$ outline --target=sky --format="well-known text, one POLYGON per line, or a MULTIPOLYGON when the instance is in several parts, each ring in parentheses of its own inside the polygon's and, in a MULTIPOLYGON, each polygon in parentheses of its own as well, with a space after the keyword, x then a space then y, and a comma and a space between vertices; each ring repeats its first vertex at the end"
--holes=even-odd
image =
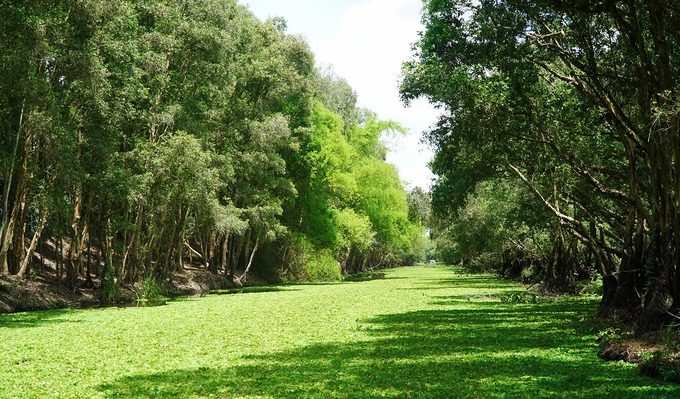
POLYGON ((317 64, 321 66, 331 66, 337 75, 347 80, 357 93, 359 106, 367 108, 376 113, 380 119, 396 121, 409 130, 408 135, 388 140, 391 150, 388 154, 387 161, 396 165, 401 178, 409 189, 418 186, 428 190, 433 176, 427 166, 432 157, 432 151, 419 141, 423 132, 436 122, 437 113, 425 100, 414 102, 406 109, 399 99, 398 86, 402 63, 412 58, 411 45, 418 40, 418 32, 423 30, 420 20, 422 0, 239 0, 262 20, 279 15, 286 20, 289 34, 298 34, 305 37, 315 55, 317 64))

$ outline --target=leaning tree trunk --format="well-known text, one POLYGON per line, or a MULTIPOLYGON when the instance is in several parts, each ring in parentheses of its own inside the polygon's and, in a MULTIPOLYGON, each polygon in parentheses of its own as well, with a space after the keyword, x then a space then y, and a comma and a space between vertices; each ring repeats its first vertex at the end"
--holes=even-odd
POLYGON ((622 255, 618 271, 603 276, 603 295, 598 312, 599 317, 611 317, 628 312, 636 312, 642 305, 642 294, 645 288, 645 275, 644 271, 645 265, 645 221, 635 207, 630 207, 627 224, 623 234, 624 241, 622 255))
POLYGON ((42 212, 38 228, 35 232, 33 236, 27 252, 24 257, 21 263, 20 268, 17 275, 22 278, 28 274, 30 270, 30 264, 41 237, 43 231, 47 221, 49 215, 49 211, 47 207, 45 207, 42 212))
POLYGON ((259 243, 259 236, 257 236, 256 239, 253 249, 250 255, 248 263, 242 275, 238 277, 235 279, 235 283, 239 286, 243 286, 243 284, 247 279, 247 275, 251 268, 256 253, 258 249, 259 243))

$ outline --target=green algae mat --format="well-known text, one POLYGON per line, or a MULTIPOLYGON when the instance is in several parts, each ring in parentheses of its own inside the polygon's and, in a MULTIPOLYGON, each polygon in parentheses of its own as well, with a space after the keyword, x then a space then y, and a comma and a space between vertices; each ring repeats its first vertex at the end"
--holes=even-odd
POLYGON ((0 315, 0 398, 501 398, 680 398, 680 386, 639 376, 634 365, 598 360, 595 333, 589 321, 597 306, 597 298, 562 299, 534 304, 521 304, 500 300, 523 288, 514 282, 502 281, 486 275, 467 275, 457 268, 434 266, 393 269, 379 275, 342 283, 282 286, 273 291, 211 296, 172 302, 163 307, 68 310, 0 315))

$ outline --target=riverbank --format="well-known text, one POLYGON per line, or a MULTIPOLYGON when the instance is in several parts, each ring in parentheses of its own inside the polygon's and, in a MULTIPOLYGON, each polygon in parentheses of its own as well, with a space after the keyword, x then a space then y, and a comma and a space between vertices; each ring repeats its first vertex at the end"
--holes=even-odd
MULTIPOLYGON (((67 308, 78 309, 98 307, 102 305, 102 293, 100 282, 96 280, 90 285, 83 284, 76 293, 68 290, 58 283, 53 273, 46 272, 29 279, 20 279, 13 277, 6 277, 0 278, 0 314, 29 311, 52 310, 67 308)), ((231 281, 224 276, 214 274, 204 269, 192 267, 188 267, 174 275, 172 279, 166 282, 162 288, 162 294, 171 297, 183 296, 188 297, 205 295, 212 290, 228 289, 233 287, 231 281)), ((120 286, 120 302, 124 303, 140 299, 142 287, 138 284, 134 286, 120 286)), ((262 285, 267 283, 254 276, 250 276, 250 285, 262 285)))

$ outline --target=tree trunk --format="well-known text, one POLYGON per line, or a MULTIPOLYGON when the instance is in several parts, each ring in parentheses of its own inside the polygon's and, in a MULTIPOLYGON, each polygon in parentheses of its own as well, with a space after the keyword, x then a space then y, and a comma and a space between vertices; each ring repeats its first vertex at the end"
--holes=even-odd
POLYGON ((27 203, 27 190, 23 190, 22 196, 18 204, 19 214, 17 221, 17 231, 16 231, 11 249, 12 256, 10 265, 10 274, 17 274, 26 251, 25 240, 27 221, 28 208, 27 203))
MULTIPOLYGON (((25 203, 26 193, 26 180, 28 156, 31 146, 33 131, 31 128, 26 128, 25 138, 22 150, 20 171, 17 177, 14 202, 11 206, 8 202, 9 192, 13 175, 13 165, 11 168, 9 174, 6 178, 5 197, 5 202, 3 210, 3 217, 2 234, 0 237, 0 275, 6 275, 10 273, 9 258, 9 253, 10 247, 14 241, 14 237, 17 220, 19 219, 21 210, 19 205, 25 203), (9 212, 9 218, 5 219, 7 216, 9 212), (11 213, 8 211, 11 207, 11 213)), ((23 231, 23 225, 21 230, 23 231)))
POLYGON ((61 285, 62 276, 62 272, 63 250, 63 237, 59 237, 55 239, 55 254, 56 272, 56 276, 57 280, 61 285))
POLYGON ((221 265, 221 268, 224 272, 226 275, 228 268, 227 262, 228 258, 228 254, 229 238, 230 235, 225 233, 224 237, 222 241, 221 265))
POLYGON ((25 100, 21 109, 19 121, 19 126, 17 130, 9 169, 5 173, 4 179, 3 200, 1 211, 2 211, 2 220, 0 223, 0 275, 9 275, 9 269, 7 259, 9 248, 9 244, 12 240, 9 232, 13 230, 13 222, 10 216, 14 211, 15 204, 9 203, 14 175, 14 170, 16 163, 18 149, 22 131, 24 127, 25 100))
POLYGON ((49 210, 45 207, 42 213, 38 228, 35 232, 33 236, 27 252, 23 259, 19 270, 17 274, 19 277, 23 278, 29 273, 31 260, 39 242, 47 220, 49 215, 49 210))
POLYGON ((80 184, 76 189, 73 206, 73 214, 70 226, 71 230, 70 245, 66 270, 66 288, 74 292, 78 292, 78 274, 79 270, 78 263, 80 256, 81 249, 80 248, 80 226, 82 202, 82 189, 80 184))
POLYGON ((231 254, 231 258, 229 272, 229 277, 234 284, 238 280, 236 274, 236 269, 242 253, 244 245, 245 239, 242 235, 237 244, 232 240, 233 245, 236 245, 236 250, 232 249, 231 254))
MULTIPOLYGON (((105 288, 108 280, 115 278, 113 263, 114 254, 113 245, 113 238, 111 230, 111 220, 107 218, 106 226, 103 231, 104 237, 100 240, 101 248, 100 252, 102 255, 104 266, 100 276, 101 288, 105 288)), ((112 284, 116 282, 111 281, 112 284)))
POLYGON ((212 274, 217 274, 218 265, 215 254, 216 252, 216 238, 215 233, 211 233, 209 241, 208 256, 209 260, 208 265, 209 265, 208 269, 212 274))
POLYGON ((136 278, 137 271, 139 260, 140 234, 142 220, 144 213, 144 205, 140 203, 137 206, 134 228, 132 235, 123 255, 122 263, 122 267, 126 272, 126 279, 128 283, 132 283, 136 278))
POLYGON ((235 283, 239 286, 243 286, 243 284, 247 279, 247 275, 250 270, 253 263, 253 260, 256 253, 258 249, 259 243, 259 235, 256 239, 254 246, 252 251, 247 265, 242 275, 237 278, 235 283))

